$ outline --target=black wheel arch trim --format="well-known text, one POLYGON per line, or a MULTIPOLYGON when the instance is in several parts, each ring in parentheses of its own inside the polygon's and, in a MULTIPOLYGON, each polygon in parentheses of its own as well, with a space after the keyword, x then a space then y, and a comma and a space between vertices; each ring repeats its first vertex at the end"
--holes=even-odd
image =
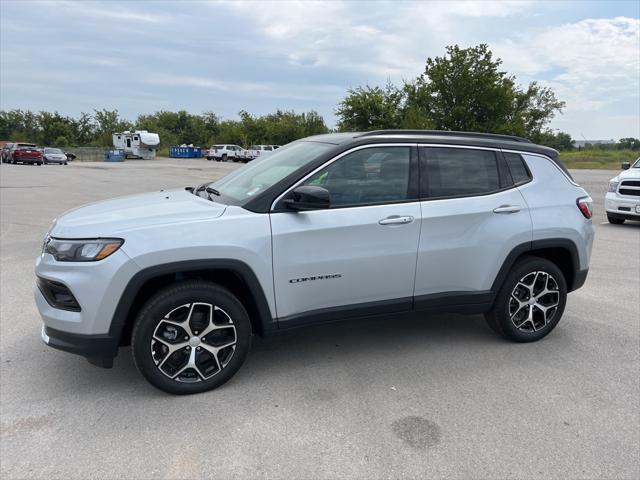
POLYGON ((195 260, 180 261, 157 265, 145 268, 138 272, 130 279, 121 296, 113 316, 109 330, 109 335, 119 343, 122 334, 129 318, 129 314, 138 294, 147 281, 161 276, 186 272, 218 270, 227 270, 239 275, 248 288, 255 302, 259 316, 258 321, 264 334, 277 329, 277 321, 272 315, 263 289, 257 277, 251 268, 244 262, 232 259, 203 259, 195 260))
POLYGON ((516 261, 521 255, 543 249, 560 248, 569 252, 573 277, 572 279, 567 279, 567 289, 570 293, 583 285, 587 275, 588 270, 580 270, 580 263, 577 245, 572 240, 565 238, 550 238, 548 239, 540 239, 529 242, 523 243, 513 248, 504 261, 491 287, 491 292, 497 293, 516 261))

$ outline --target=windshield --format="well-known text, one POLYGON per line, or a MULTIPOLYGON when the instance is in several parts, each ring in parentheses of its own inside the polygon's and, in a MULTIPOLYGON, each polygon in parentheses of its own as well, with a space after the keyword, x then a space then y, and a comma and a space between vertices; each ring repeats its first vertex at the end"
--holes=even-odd
POLYGON ((63 153, 60 149, 56 148, 45 148, 44 151, 44 153, 49 154, 63 154, 63 153))
POLYGON ((301 167, 316 159, 321 154, 335 147, 333 144, 310 142, 294 142, 279 149, 273 154, 256 159, 223 178, 208 185, 219 191, 223 196, 228 197, 235 202, 241 203, 264 191, 301 167))
POLYGON ((640 156, 633 165, 632 168, 640 168, 640 156))

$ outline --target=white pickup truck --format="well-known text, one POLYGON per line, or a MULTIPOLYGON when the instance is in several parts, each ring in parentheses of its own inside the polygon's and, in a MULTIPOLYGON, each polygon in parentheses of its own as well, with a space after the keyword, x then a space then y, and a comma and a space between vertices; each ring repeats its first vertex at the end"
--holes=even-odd
POLYGON ((248 150, 253 157, 256 158, 263 156, 270 153, 274 151, 279 146, 269 145, 252 145, 248 150))
POLYGON ((230 160, 237 162, 241 161, 246 163, 256 157, 249 151, 237 145, 231 144, 224 144, 220 145, 214 145, 207 151, 206 156, 207 160, 225 161, 230 160))

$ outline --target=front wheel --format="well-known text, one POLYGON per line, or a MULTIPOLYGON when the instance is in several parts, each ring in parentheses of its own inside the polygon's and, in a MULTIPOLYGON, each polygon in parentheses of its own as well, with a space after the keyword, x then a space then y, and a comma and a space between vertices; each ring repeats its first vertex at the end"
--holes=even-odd
POLYGON ((607 219, 609 223, 617 225, 623 224, 625 221, 625 219, 621 218, 617 218, 607 214, 607 219))
POLYGON ((221 386, 237 372, 246 358, 251 344, 251 324, 247 313, 240 301, 228 290, 213 283, 202 281, 186 281, 165 288, 149 299, 138 314, 132 335, 132 351, 135 364, 144 377, 157 388, 173 394, 188 394, 204 392, 221 386))
POLYGON ((486 319, 491 328, 508 339, 518 342, 530 342, 540 340, 551 332, 555 328, 563 314, 567 297, 567 290, 566 281, 562 272, 555 264, 543 258, 528 256, 518 260, 504 282, 498 293, 491 311, 486 314, 486 319))

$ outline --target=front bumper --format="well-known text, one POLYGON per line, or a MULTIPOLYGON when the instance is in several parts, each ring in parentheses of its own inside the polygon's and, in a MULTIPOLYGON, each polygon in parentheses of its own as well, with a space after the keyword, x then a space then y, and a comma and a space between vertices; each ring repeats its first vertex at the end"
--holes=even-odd
POLYGON ((41 336, 44 343, 53 348, 67 352, 83 356, 92 364, 104 368, 113 368, 113 358, 117 355, 119 340, 108 335, 78 335, 60 331, 42 325, 41 336))
POLYGON ((84 356, 92 363, 101 366, 110 366, 117 352, 120 341, 120 332, 110 329, 117 305, 128 282, 139 270, 136 264, 120 249, 106 259, 96 262, 58 262, 49 254, 43 254, 36 260, 36 274, 39 286, 34 289, 35 302, 44 323, 42 339, 51 347, 84 356), (60 287, 57 297, 46 290, 47 282, 60 287))
POLYGON ((618 218, 630 220, 640 220, 640 197, 636 198, 623 197, 615 192, 608 192, 605 197, 605 209, 607 214, 615 218, 618 218))

